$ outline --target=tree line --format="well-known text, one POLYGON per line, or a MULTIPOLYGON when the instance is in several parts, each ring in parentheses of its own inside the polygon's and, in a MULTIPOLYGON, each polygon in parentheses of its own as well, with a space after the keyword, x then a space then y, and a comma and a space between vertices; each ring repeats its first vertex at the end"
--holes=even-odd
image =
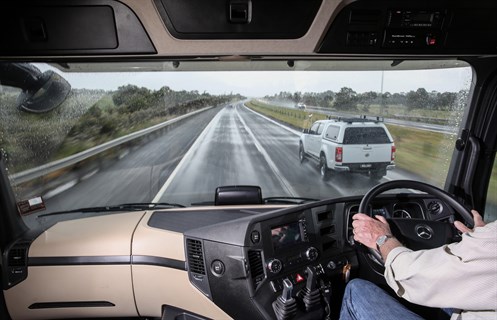
POLYGON ((6 87, 0 93, 0 152, 10 155, 5 159, 13 173, 14 172, 37 166, 87 149, 116 138, 178 116, 209 106, 216 106, 245 98, 239 95, 212 95, 205 92, 201 93, 197 91, 176 91, 166 86, 158 90, 154 90, 134 85, 126 85, 112 91, 81 89, 73 89, 61 106, 47 113, 41 114, 30 114, 22 112, 15 107, 15 101, 20 90, 11 90, 6 87))
POLYGON ((69 132, 63 149, 85 149, 89 147, 160 122, 165 120, 209 106, 214 106, 244 98, 239 95, 212 95, 206 92, 201 93, 197 91, 176 91, 167 86, 154 90, 129 84, 119 87, 116 91, 112 92, 89 108, 69 132))
POLYGON ((364 111, 368 111, 370 106, 374 104, 386 107, 393 105, 405 106, 408 110, 419 109, 436 110, 447 111, 452 109, 466 99, 468 93, 464 90, 457 92, 444 92, 432 91, 428 92, 425 88, 419 88, 415 91, 397 93, 368 91, 368 92, 359 93, 348 87, 342 87, 337 93, 330 90, 318 93, 314 92, 281 92, 271 96, 266 96, 265 99, 269 100, 290 101, 294 103, 302 102, 308 105, 344 110, 354 111, 359 110, 364 111))

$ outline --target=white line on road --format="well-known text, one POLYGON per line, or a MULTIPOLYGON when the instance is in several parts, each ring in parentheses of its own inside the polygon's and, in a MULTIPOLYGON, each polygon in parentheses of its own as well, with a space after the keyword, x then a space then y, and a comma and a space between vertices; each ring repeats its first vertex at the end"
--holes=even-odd
POLYGON ((255 136, 252 131, 247 125, 243 119, 238 112, 238 109, 235 109, 236 114, 246 130, 253 140, 254 144, 266 161, 275 174, 276 177, 280 182, 283 188, 285 188, 289 195, 294 197, 298 194, 291 185, 284 177, 281 173, 276 165, 272 160, 269 155, 264 148, 259 142, 255 136))
POLYGON ((245 108, 246 109, 263 118, 269 121, 286 130, 298 136, 302 135, 301 134, 301 132, 300 132, 282 124, 272 119, 257 112, 249 108, 244 104, 243 105, 245 108))
POLYGON ((170 175, 167 180, 153 199, 152 202, 159 202, 162 197, 174 179, 177 174, 185 163, 190 158, 192 153, 197 149, 201 142, 204 138, 209 130, 210 130, 214 123, 217 123, 217 118, 221 115, 218 112, 215 116, 201 133, 183 157, 179 163, 170 175))
POLYGON ((77 184, 78 182, 79 181, 75 179, 64 184, 46 193, 43 197, 46 200, 51 198, 71 188, 77 184))

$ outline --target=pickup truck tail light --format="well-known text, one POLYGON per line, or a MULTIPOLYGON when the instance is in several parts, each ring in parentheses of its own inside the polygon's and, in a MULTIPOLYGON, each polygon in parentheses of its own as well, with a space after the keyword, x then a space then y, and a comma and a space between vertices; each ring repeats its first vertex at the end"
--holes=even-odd
POLYGON ((335 161, 338 162, 342 162, 343 158, 343 148, 341 147, 336 147, 335 152, 335 161))
POLYGON ((392 144, 391 151, 391 161, 394 161, 395 159, 396 147, 393 145, 392 144))

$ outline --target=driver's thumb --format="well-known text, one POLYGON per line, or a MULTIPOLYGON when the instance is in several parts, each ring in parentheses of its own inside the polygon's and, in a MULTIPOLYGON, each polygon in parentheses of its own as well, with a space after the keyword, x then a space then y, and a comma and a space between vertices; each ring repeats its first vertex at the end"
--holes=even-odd
POLYGON ((375 218, 381 221, 382 223, 387 224, 388 224, 388 223, 384 217, 380 215, 376 215, 375 218))
POLYGON ((472 232, 472 230, 470 229, 461 222, 460 221, 456 221, 455 220, 454 225, 461 233, 465 233, 472 232))

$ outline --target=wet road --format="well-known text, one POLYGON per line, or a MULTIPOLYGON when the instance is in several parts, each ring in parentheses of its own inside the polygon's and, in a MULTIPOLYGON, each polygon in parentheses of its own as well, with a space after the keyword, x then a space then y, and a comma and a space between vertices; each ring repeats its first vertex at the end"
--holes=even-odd
MULTIPOLYGON (((47 200, 47 209, 44 213, 79 208, 135 202, 169 202, 178 203, 188 206, 193 203, 204 202, 213 202, 216 188, 225 185, 259 185, 262 189, 263 197, 280 196, 296 196, 322 199, 343 196, 363 194, 375 184, 367 177, 359 175, 345 175, 331 178, 328 182, 321 180, 315 163, 309 161, 301 164, 298 158, 299 133, 256 113, 245 107, 241 102, 230 107, 217 107, 192 117, 163 135, 129 152, 122 158, 96 172, 90 176, 47 200)), ((58 217, 44 218, 38 222, 34 215, 27 218, 28 224, 49 223, 58 217)), ((398 170, 388 172, 386 179, 411 178, 398 170)))
POLYGON ((315 163, 308 161, 301 165, 298 158, 298 132, 291 130, 255 113, 241 104, 222 109, 209 124, 153 200, 188 204, 194 202, 213 201, 215 188, 222 185, 257 185, 261 187, 264 197, 285 196, 307 197, 320 199, 348 195, 361 195, 375 184, 367 177, 359 175, 346 175, 335 177, 325 182, 321 180, 315 163))

